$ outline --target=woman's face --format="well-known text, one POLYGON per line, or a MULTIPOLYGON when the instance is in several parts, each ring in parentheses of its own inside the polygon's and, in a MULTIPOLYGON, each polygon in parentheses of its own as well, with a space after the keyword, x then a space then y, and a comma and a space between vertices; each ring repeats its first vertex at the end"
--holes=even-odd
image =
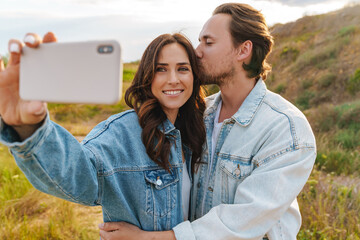
POLYGON ((174 123, 180 107, 185 104, 192 94, 193 88, 193 73, 187 53, 184 47, 177 43, 173 43, 164 46, 160 52, 158 57, 158 61, 156 64, 156 70, 154 78, 151 85, 151 91, 160 103, 169 120, 174 123))

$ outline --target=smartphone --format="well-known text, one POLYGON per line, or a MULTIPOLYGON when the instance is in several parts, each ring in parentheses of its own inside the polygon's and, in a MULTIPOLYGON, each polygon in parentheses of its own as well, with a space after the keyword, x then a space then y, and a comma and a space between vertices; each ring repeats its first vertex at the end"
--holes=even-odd
POLYGON ((39 100, 47 102, 60 103, 83 103, 106 104, 114 104, 119 101, 122 93, 122 76, 123 70, 121 58, 121 48, 119 43, 113 39, 109 41, 94 41, 78 42, 56 43, 46 43, 42 44, 36 49, 24 47, 21 57, 19 91, 20 97, 25 100, 39 100))

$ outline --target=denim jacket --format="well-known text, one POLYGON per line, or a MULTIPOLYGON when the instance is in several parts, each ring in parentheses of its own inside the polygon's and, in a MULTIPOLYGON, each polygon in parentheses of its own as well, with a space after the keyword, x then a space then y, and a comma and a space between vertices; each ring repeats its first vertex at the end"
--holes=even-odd
MULTIPOLYGON (((113 116, 96 126, 80 144, 69 132, 47 118, 42 126, 28 139, 23 142, 18 142, 14 131, 2 123, 0 135, 1 142, 9 147, 18 165, 33 185, 41 191, 70 201, 90 206, 102 205, 104 221, 125 221, 133 224, 145 230, 168 230, 184 220, 181 202, 182 166, 182 159, 180 131, 173 126, 170 121, 165 120, 163 130, 167 137, 172 136, 173 141, 169 160, 172 167, 170 173, 160 167, 149 158, 141 139, 142 129, 139 124, 137 115, 133 109, 113 116)), ((188 164, 191 157, 191 151, 183 145, 186 160, 188 164)))
MULTIPOLYGON (((260 79, 236 113, 230 118, 223 122, 216 145, 214 159, 212 165, 202 164, 194 176, 191 203, 191 223, 187 221, 175 226, 174 231, 177 239, 185 240, 202 239, 206 240, 235 239, 250 240, 261 239, 266 235, 271 240, 295 240, 301 224, 301 217, 297 203, 296 198, 306 182, 312 169, 316 156, 316 150, 315 139, 310 126, 304 115, 290 103, 278 95, 267 90, 264 82, 260 79)), ((207 109, 205 113, 205 122, 207 134, 207 142, 201 159, 207 164, 210 158, 213 125, 217 107, 221 98, 220 92, 207 98, 207 109)))

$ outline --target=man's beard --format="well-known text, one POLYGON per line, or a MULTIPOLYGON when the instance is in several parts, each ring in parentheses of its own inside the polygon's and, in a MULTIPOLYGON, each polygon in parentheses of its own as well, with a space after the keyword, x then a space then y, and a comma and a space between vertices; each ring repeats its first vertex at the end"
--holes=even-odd
POLYGON ((212 74, 207 72, 204 67, 201 63, 199 63, 200 67, 200 79, 202 80, 202 84, 207 85, 211 84, 215 84, 219 86, 222 86, 228 84, 231 80, 234 75, 235 71, 235 70, 234 66, 228 67, 230 68, 226 71, 221 72, 217 74, 212 74))

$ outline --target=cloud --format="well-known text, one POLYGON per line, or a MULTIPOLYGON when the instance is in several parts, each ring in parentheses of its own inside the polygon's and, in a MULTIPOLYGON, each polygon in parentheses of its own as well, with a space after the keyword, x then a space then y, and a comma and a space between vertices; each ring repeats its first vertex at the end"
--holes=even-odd
MULTIPOLYGON (((123 59, 125 62, 137 60, 141 57, 143 52, 148 44, 156 37, 161 34, 166 33, 183 32, 193 43, 197 44, 197 38, 202 26, 201 22, 173 21, 164 22, 155 24, 152 22, 121 15, 113 15, 109 16, 102 16, 78 18, 55 18, 45 21, 41 18, 16 18, 4 27, 0 28, 0 53, 7 53, 7 41, 12 38, 21 40, 27 32, 35 32, 42 36, 49 31, 53 31, 57 36, 59 41, 63 42, 80 41, 97 40, 114 39, 119 41, 123 50, 123 59)), ((0 22, 4 22, 6 18, 0 17, 0 22)))
MULTIPOLYGON (((329 2, 334 2, 334 0, 268 0, 271 2, 278 2, 285 5, 290 6, 298 6, 302 7, 311 5, 315 5, 324 3, 329 2)), ((360 2, 359 0, 338 0, 337 3, 343 3, 344 5, 348 3, 356 2, 360 2)), ((262 1, 260 0, 254 0, 257 1, 262 1)))

